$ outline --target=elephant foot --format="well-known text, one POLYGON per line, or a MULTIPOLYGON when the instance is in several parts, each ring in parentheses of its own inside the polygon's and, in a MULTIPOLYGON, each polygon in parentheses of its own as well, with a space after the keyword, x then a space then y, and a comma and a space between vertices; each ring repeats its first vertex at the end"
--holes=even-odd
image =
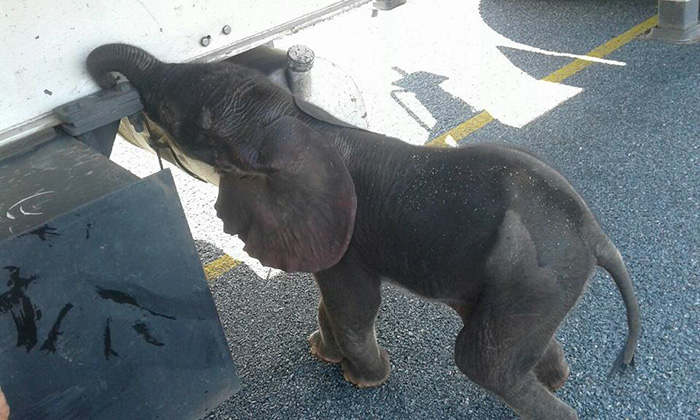
POLYGON ((343 374, 345 379, 349 382, 360 388, 367 388, 380 386, 387 381, 391 370, 388 353, 384 349, 380 349, 380 358, 370 366, 361 366, 352 362, 348 358, 342 361, 343 374))
POLYGON ((553 391, 558 389, 564 386, 570 375, 570 372, 568 366, 566 366, 566 370, 559 373, 558 377, 554 377, 550 378, 546 385, 553 391))
POLYGON ((326 344, 323 338, 321 331, 317 330, 308 337, 308 341, 310 345, 310 351, 313 356, 325 362, 335 364, 339 363, 344 359, 343 355, 335 345, 331 346, 326 344))
POLYGON ((556 339, 552 339, 549 344, 543 356, 533 370, 539 382, 545 386, 551 391, 561 388, 567 380, 570 374, 569 366, 565 359, 563 350, 560 343, 556 339))
POLYGON ((564 361, 564 364, 556 366, 556 368, 544 369, 537 369, 535 372, 539 381, 551 391, 555 391, 563 386, 569 378, 570 372, 568 365, 564 361))

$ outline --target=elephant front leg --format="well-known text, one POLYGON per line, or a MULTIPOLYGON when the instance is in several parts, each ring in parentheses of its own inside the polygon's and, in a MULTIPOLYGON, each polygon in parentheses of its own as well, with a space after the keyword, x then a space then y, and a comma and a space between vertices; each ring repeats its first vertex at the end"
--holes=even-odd
POLYGON ((388 353, 378 346, 374 326, 381 301, 381 282, 379 278, 369 274, 352 264, 342 261, 338 265, 315 275, 321 294, 321 302, 319 306, 319 330, 310 337, 312 352, 327 361, 341 361, 345 379, 359 387, 372 387, 380 385, 388 379, 390 368, 388 353))
POLYGON ((310 335, 308 339, 312 355, 328 363, 341 363, 344 357, 342 352, 337 344, 325 306, 323 299, 320 299, 318 310, 318 319, 319 329, 310 335))

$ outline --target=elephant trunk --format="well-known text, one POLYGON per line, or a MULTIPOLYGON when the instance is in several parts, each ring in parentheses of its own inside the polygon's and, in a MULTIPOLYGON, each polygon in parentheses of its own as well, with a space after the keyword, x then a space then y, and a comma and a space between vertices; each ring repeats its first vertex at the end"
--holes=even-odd
POLYGON ((102 88, 108 88, 114 86, 118 80, 110 72, 119 72, 128 78, 137 88, 151 78, 161 63, 158 59, 140 48, 124 44, 107 44, 94 49, 89 55, 87 59, 87 67, 90 74, 102 88))

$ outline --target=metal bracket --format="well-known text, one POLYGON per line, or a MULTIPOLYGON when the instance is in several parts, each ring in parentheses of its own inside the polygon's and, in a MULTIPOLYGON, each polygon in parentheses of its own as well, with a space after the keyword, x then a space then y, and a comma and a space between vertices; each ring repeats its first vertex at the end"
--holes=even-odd
POLYGON ((129 83, 121 83, 112 88, 107 89, 55 108, 54 112, 63 123, 63 129, 70 135, 77 136, 93 130, 138 112, 143 109, 139 94, 135 87, 129 83))
POLYGON ((659 21, 658 26, 652 29, 647 38, 675 44, 692 44, 700 41, 700 24, 698 21, 698 15, 700 11, 700 5, 699 0, 659 0, 659 21))
POLYGON ((113 122, 77 136, 78 140, 105 156, 108 157, 110 156, 119 126, 120 121, 113 121, 113 122))
POLYGON ((54 112, 62 123, 63 130, 99 152, 106 156, 110 155, 119 124, 119 120, 123 117, 132 115, 144 109, 138 92, 130 83, 120 83, 112 88, 107 89, 55 108, 54 112))

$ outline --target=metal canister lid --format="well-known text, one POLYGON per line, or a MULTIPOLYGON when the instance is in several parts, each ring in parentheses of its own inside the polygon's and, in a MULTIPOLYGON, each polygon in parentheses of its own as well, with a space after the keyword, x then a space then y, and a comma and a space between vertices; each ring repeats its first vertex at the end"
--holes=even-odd
POLYGON ((315 55, 313 51, 309 47, 302 45, 294 45, 288 49, 287 53, 288 65, 292 71, 301 72, 309 71, 313 66, 315 55))

